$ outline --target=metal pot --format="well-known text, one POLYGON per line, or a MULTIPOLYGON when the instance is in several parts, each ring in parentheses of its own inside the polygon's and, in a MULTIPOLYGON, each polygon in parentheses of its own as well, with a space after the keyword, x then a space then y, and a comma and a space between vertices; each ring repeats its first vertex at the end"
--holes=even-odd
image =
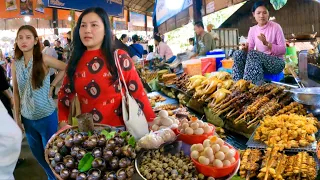
POLYGON ((318 87, 312 87, 310 88, 300 88, 288 90, 288 91, 292 93, 292 97, 295 101, 305 105, 320 106, 320 88, 318 87))

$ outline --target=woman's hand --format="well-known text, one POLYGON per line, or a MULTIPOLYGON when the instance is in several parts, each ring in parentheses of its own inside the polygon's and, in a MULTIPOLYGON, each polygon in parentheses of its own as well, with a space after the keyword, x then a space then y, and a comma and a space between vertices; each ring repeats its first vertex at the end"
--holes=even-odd
POLYGON ((49 97, 53 97, 52 96, 54 92, 53 93, 54 87, 55 86, 50 86, 49 95, 49 97))
POLYGON ((248 52, 248 43, 244 43, 240 45, 240 50, 242 50, 246 52, 248 52))
POLYGON ((268 42, 266 39, 266 36, 265 35, 261 33, 258 37, 258 39, 264 44, 262 45, 268 46, 269 43, 268 42))

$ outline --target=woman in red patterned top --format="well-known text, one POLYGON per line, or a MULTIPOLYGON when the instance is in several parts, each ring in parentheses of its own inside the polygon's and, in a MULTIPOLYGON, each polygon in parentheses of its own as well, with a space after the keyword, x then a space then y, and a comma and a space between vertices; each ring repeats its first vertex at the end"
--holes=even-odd
MULTIPOLYGON (((67 123, 71 101, 76 92, 81 104, 81 109, 82 113, 89 113, 93 114, 94 123, 100 123, 115 126, 124 126, 122 115, 121 100, 121 95, 119 87, 119 79, 114 57, 114 49, 108 14, 101 8, 89 8, 84 11, 79 18, 74 31, 73 40, 73 49, 67 70, 67 75, 59 92, 58 99, 59 128, 65 127, 67 123)), ((136 71, 133 62, 125 50, 118 50, 118 56, 119 62, 123 71, 125 80, 131 94, 136 100, 140 106, 149 122, 152 121, 155 116, 147 97, 140 79, 136 71)))

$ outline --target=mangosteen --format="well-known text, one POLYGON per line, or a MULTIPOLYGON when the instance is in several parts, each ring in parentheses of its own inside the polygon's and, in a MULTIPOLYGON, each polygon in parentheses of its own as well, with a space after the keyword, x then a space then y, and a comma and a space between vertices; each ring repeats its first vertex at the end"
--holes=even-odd
POLYGON ((63 158, 63 161, 67 168, 71 169, 75 167, 75 162, 74 158, 70 155, 66 156, 63 158))
POLYGON ((114 138, 116 143, 117 144, 122 146, 125 142, 124 138, 123 138, 119 136, 115 136, 114 138))
POLYGON ((112 171, 113 172, 109 172, 106 174, 105 175, 103 178, 103 180, 116 180, 117 178, 116 173, 112 171))
POLYGON ((71 135, 67 135, 67 137, 66 137, 64 142, 65 144, 68 148, 72 148, 73 144, 74 144, 74 140, 72 136, 71 135))
POLYGON ((94 150, 93 148, 92 154, 95 158, 102 157, 102 153, 103 155, 101 148, 95 148, 94 150))
POLYGON ((78 160, 81 160, 87 152, 86 150, 82 149, 81 148, 78 152, 77 157, 78 160))
POLYGON ((61 162, 63 157, 62 156, 60 153, 56 153, 54 159, 56 162, 61 162))
POLYGON ((74 146, 73 148, 72 146, 71 152, 72 153, 70 153, 72 157, 76 158, 79 150, 80 150, 80 147, 78 146, 74 146))
POLYGON ((56 162, 55 160, 52 160, 50 164, 51 164, 51 167, 55 168, 57 163, 56 162))
POLYGON ((103 153, 103 157, 106 161, 110 161, 112 159, 113 155, 113 151, 105 149, 104 149, 103 153))
POLYGON ((106 166, 105 161, 105 160, 101 158, 95 158, 92 163, 92 167, 95 168, 103 170, 106 166))
POLYGON ((126 168, 128 165, 128 161, 131 161, 127 158, 124 158, 120 159, 119 163, 119 167, 122 168, 126 168))
POLYGON ((135 158, 136 156, 135 150, 131 145, 127 145, 127 146, 122 147, 122 154, 126 156, 126 157, 135 158))
POLYGON ((85 173, 79 173, 76 178, 76 180, 87 180, 87 174, 85 173))
POLYGON ((103 147, 106 145, 106 139, 104 135, 99 135, 98 138, 98 146, 103 147))
POLYGON ((107 149, 112 150, 116 147, 116 144, 114 139, 109 139, 107 142, 106 147, 107 149))
POLYGON ((135 170, 134 166, 130 166, 126 168, 126 173, 129 178, 133 176, 135 172, 135 170))
POLYGON ((83 134, 79 133, 75 133, 73 140, 74 144, 80 145, 84 140, 84 138, 83 134))
POLYGON ((98 169, 93 169, 95 168, 91 169, 88 171, 88 180, 99 180, 101 176, 101 171, 98 169))
POLYGON ((58 153, 58 147, 57 146, 53 146, 53 147, 49 149, 49 156, 50 158, 54 158, 56 153, 58 153))
POLYGON ((62 148, 64 145, 64 140, 62 138, 58 138, 55 142, 57 147, 60 148, 62 148))
POLYGON ((89 139, 85 141, 85 145, 84 146, 89 149, 93 149, 97 146, 98 140, 96 136, 92 136, 90 137, 89 138, 89 139))
POLYGON ((118 146, 114 148, 114 154, 117 156, 121 156, 122 152, 121 147, 118 147, 118 146))
POLYGON ((72 130, 68 132, 68 136, 69 135, 73 136, 77 133, 79 132, 76 130, 72 130))
POLYGON ((117 172, 117 180, 126 180, 127 178, 126 172, 125 169, 119 169, 117 172))
POLYGON ((56 173, 60 173, 61 170, 66 168, 66 167, 63 163, 59 162, 61 163, 57 163, 57 165, 55 167, 55 171, 56 173))
POLYGON ((119 165, 119 161, 118 156, 117 158, 116 156, 112 158, 110 164, 110 166, 113 170, 118 169, 119 165))
POLYGON ((65 139, 66 138, 66 134, 65 133, 61 133, 59 136, 60 138, 65 139))
POLYGON ((63 168, 60 172, 60 177, 65 180, 66 179, 68 179, 70 175, 70 171, 66 168, 64 170, 63 168))
POLYGON ((64 145, 59 151, 59 153, 63 156, 69 155, 70 153, 70 149, 64 145))
POLYGON ((76 179, 79 172, 78 169, 74 169, 71 171, 70 178, 75 179, 76 179))

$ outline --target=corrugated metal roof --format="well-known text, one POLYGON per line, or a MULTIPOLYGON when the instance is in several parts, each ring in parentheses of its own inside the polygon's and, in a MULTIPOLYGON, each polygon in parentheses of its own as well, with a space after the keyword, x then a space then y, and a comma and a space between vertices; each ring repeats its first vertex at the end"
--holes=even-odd
POLYGON ((155 0, 124 0, 124 4, 125 8, 131 11, 132 11, 144 14, 151 15, 152 15, 153 10, 154 8, 155 0))

